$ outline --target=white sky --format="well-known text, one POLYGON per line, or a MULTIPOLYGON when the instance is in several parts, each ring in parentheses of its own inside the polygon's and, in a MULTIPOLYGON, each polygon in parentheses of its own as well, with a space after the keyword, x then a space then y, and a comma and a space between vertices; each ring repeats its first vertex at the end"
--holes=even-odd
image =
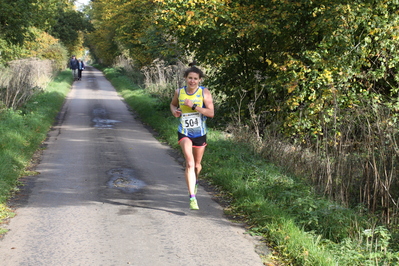
POLYGON ((76 0, 76 3, 79 4, 83 4, 87 5, 88 4, 90 0, 76 0))
POLYGON ((89 0, 76 0, 75 3, 75 4, 77 7, 81 7, 83 5, 89 5, 87 4, 91 1, 89 0))

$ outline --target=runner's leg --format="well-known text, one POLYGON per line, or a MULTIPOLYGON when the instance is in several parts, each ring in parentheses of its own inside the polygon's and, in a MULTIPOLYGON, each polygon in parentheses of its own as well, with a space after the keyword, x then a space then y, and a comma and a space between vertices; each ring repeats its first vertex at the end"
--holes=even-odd
POLYGON ((188 189, 190 195, 194 195, 195 194, 194 190, 195 190, 196 177, 195 168, 195 163, 193 154, 192 141, 188 138, 184 138, 180 140, 180 145, 182 149, 185 159, 186 166, 185 171, 185 177, 188 189))
POLYGON ((205 150, 205 146, 203 147, 197 147, 193 148, 193 153, 195 165, 196 183, 199 179, 199 175, 202 169, 202 165, 201 164, 202 160, 205 150))

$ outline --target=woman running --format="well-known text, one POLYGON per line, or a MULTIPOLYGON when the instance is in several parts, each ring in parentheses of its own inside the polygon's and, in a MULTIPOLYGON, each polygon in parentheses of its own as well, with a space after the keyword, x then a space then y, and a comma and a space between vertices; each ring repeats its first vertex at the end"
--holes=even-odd
POLYGON ((186 81, 186 86, 180 88, 175 91, 174 96, 170 104, 171 113, 176 117, 180 117, 180 123, 178 127, 178 142, 184 154, 186 166, 185 171, 185 177, 190 197, 190 209, 195 210, 199 209, 196 196, 199 175, 202 168, 201 163, 205 148, 207 144, 206 139, 207 128, 206 127, 206 118, 214 118, 214 107, 211 94, 208 89, 199 85, 204 76, 202 71, 194 65, 196 63, 191 63, 189 68, 184 72, 184 77, 186 81))

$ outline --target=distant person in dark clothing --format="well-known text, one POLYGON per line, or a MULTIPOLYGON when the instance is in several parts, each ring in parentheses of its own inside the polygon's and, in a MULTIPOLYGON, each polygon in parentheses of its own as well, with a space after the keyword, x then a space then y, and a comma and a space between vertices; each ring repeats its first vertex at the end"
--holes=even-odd
POLYGON ((69 67, 72 71, 73 76, 74 80, 77 80, 78 78, 78 71, 79 65, 78 60, 77 60, 75 55, 73 55, 69 63, 69 67))
POLYGON ((85 68, 85 66, 84 62, 80 59, 78 61, 78 80, 81 80, 82 76, 82 72, 85 68))

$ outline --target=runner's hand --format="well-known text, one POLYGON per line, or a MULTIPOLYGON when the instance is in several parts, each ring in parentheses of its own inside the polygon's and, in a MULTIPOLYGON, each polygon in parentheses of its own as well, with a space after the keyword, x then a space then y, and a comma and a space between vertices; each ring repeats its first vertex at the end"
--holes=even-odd
POLYGON ((191 100, 187 99, 185 99, 184 104, 185 105, 191 108, 193 104, 193 102, 191 100))
POLYGON ((178 108, 174 111, 173 115, 176 117, 180 117, 182 113, 180 109, 178 108))

